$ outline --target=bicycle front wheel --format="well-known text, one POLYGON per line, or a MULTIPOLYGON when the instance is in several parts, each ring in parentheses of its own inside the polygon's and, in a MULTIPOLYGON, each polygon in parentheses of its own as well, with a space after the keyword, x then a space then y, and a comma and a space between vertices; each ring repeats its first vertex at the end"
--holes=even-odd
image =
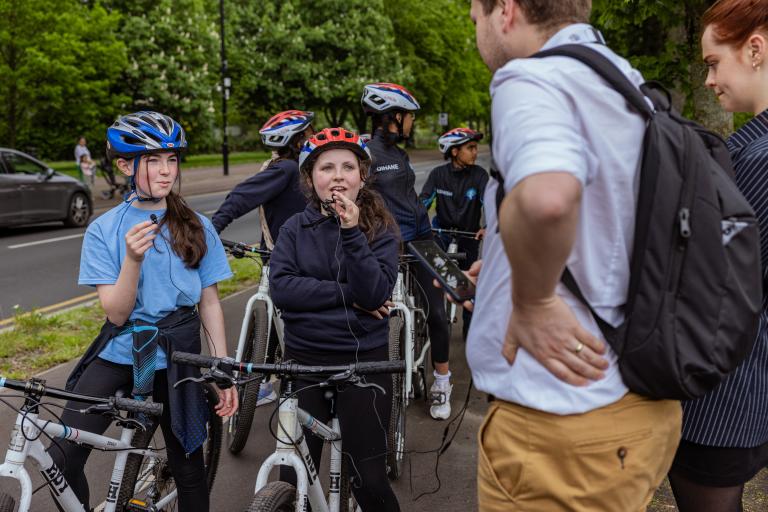
POLYGON ((285 482, 279 481, 274 481, 268 483, 255 494, 252 503, 245 512, 292 512, 295 510, 296 490, 294 486, 285 482))
MULTIPOLYGON (((406 403, 407 393, 404 375, 399 373, 395 373, 391 375, 393 381, 391 414, 387 434, 387 453, 386 460, 388 477, 392 480, 396 480, 401 475, 404 456, 406 427, 406 403)), ((403 360, 405 356, 402 340, 405 328, 404 320, 401 314, 392 314, 389 319, 389 354, 390 360, 403 360)))
MULTIPOLYGON (((232 419, 232 427, 229 443, 229 451, 233 454, 239 454, 246 445, 250 432, 258 400, 262 379, 256 379, 239 388, 240 407, 232 419)), ((267 362, 267 354, 269 342, 268 321, 268 306, 266 302, 260 300, 255 302, 252 312, 250 333, 246 342, 245 353, 242 360, 257 363, 267 362)))
MULTIPOLYGON (((163 452, 156 457, 145 457, 135 454, 129 454, 118 497, 117 510, 129 510, 128 505, 131 500, 156 506, 158 510, 169 512, 179 511, 176 494, 176 486, 166 457, 163 452)), ((212 386, 205 384, 204 389, 210 417, 207 426, 208 434, 202 449, 207 477, 208 491, 212 489, 218 469, 223 433, 223 425, 214 408, 218 401, 218 396, 212 386)), ((152 428, 136 431, 132 441, 134 447, 145 448, 151 445, 162 446, 162 435, 157 430, 158 423, 154 422, 152 428)))
POLYGON ((14 499, 11 495, 4 493, 0 493, 0 512, 14 512, 16 504, 14 499))

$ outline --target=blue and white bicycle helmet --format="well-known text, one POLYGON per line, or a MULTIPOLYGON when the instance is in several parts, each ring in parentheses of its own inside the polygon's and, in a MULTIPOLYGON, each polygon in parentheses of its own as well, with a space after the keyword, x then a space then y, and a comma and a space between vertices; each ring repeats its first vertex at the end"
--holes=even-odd
POLYGON ((171 151, 179 152, 187 150, 187 142, 184 130, 178 122, 166 115, 151 111, 141 111, 119 117, 112 126, 107 129, 107 153, 110 158, 120 158, 131 159, 139 155, 171 151))
POLYGON ((404 87, 398 84, 381 82, 369 84, 365 86, 361 100, 362 106, 365 112, 371 114, 381 114, 395 110, 401 110, 410 112, 414 112, 420 110, 420 105, 412 94, 404 87))
POLYGON ((288 110, 277 114, 270 118, 259 131, 265 146, 273 148, 280 148, 286 146, 294 136, 303 132, 310 126, 314 118, 314 112, 295 110, 288 110))
POLYGON ((471 141, 478 141, 483 138, 483 134, 468 128, 455 128, 440 136, 438 140, 439 151, 445 155, 454 147, 457 147, 471 141))

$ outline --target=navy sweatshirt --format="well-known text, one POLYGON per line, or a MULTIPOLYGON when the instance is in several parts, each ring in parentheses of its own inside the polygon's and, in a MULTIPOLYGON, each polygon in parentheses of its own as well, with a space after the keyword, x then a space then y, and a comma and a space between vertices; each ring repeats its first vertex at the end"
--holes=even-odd
POLYGON ((284 222, 294 214, 303 210, 306 205, 306 199, 300 189, 298 163, 293 160, 284 160, 273 161, 265 170, 254 175, 237 185, 229 194, 212 218, 212 222, 217 232, 221 233, 232 221, 263 205, 266 222, 275 243, 279 235, 279 231, 284 222))
POLYGON ((435 225, 442 228, 477 232, 480 228, 484 191, 489 178, 487 173, 481 166, 471 165, 464 168, 454 168, 453 164, 449 162, 432 170, 421 191, 420 198, 428 209, 436 202, 437 221, 435 225))
POLYGON ((371 168, 371 187, 383 197, 387 206, 399 225, 402 239, 406 242, 413 240, 430 232, 431 228, 428 214, 423 204, 419 199, 415 190, 415 173, 406 152, 396 145, 388 145, 380 128, 374 134, 368 145, 371 152, 373 161, 371 168))
POLYGON ((334 218, 312 226, 307 226, 325 217, 312 205, 308 205, 304 211, 291 217, 283 226, 273 251, 270 266, 270 294, 276 306, 281 309, 285 327, 285 344, 292 349, 314 351, 355 352, 358 347, 355 337, 359 340, 361 352, 388 344, 388 318, 377 319, 368 313, 354 307, 354 303, 367 310, 375 310, 390 298, 397 277, 399 241, 395 234, 388 231, 380 233, 370 244, 358 227, 342 229, 334 218))

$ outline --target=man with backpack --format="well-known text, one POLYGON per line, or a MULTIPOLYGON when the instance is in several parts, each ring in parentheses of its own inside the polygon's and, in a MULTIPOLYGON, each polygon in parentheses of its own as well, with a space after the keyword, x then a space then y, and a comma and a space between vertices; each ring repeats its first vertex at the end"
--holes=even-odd
POLYGON ((673 114, 653 90, 641 95, 642 75, 608 48, 599 32, 588 24, 591 0, 472 0, 479 53, 492 71, 493 172, 485 196, 487 227, 482 260, 470 269, 470 276, 479 276, 474 317, 467 344, 467 355, 476 386, 494 398, 479 433, 478 497, 481 511, 644 510, 670 467, 680 436, 681 408, 677 398, 699 394, 717 383, 748 350, 752 322, 759 305, 759 265, 753 214, 716 160, 718 143, 673 114), (574 50, 567 56, 535 54, 543 51, 562 52, 565 47, 574 50), (716 292, 703 283, 715 282, 716 292))

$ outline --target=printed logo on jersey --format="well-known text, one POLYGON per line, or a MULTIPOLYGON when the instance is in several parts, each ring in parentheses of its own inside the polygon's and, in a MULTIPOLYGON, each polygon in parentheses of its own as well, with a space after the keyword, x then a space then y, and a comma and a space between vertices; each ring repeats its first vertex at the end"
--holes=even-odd
POLYGON ((437 188, 435 191, 438 194, 448 197, 453 197, 453 192, 451 191, 437 188))
POLYGON ((399 164, 395 163, 391 164, 376 167, 374 170, 375 173, 383 172, 388 171, 395 171, 399 170, 399 164))
POLYGON ((465 196, 468 200, 473 200, 478 194, 477 189, 473 188, 471 188, 466 191, 465 196))

